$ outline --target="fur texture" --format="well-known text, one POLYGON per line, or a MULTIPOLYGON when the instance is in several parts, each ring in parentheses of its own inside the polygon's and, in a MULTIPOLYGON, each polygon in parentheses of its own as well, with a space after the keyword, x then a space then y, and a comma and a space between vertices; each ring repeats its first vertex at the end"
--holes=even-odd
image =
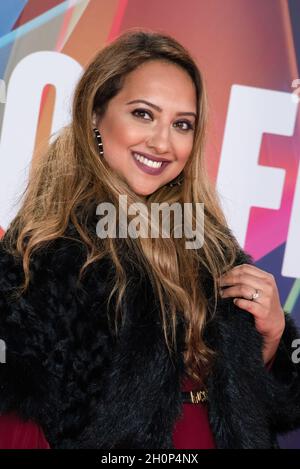
MULTIPOLYGON (((22 418, 34 420, 41 425, 52 448, 128 448, 161 449, 172 448, 172 429, 182 410, 180 383, 183 372, 184 323, 179 321, 177 334, 178 352, 170 359, 165 343, 159 316, 159 309, 146 276, 136 265, 128 263, 129 283, 126 299, 123 304, 124 318, 120 335, 117 341, 106 312, 107 297, 110 290, 113 270, 111 262, 106 259, 91 267, 79 286, 75 283, 85 254, 82 244, 70 240, 58 240, 47 249, 35 254, 32 264, 33 278, 29 291, 19 300, 13 300, 9 294, 23 279, 21 266, 13 261, 0 242, 0 338, 6 341, 6 364, 0 364, 0 412, 17 411, 22 418)), ((229 298, 219 300, 216 317, 206 328, 206 342, 219 353, 208 383, 209 399, 209 418, 217 448, 277 448, 276 434, 300 427, 300 366, 291 361, 291 343, 299 334, 291 318, 286 316, 286 327, 271 372, 265 369, 262 358, 262 338, 255 328, 252 315, 237 307, 229 298)), ((242 250, 235 264, 252 263, 252 258, 242 250)), ((203 274, 208 298, 212 298, 212 280, 203 274)))

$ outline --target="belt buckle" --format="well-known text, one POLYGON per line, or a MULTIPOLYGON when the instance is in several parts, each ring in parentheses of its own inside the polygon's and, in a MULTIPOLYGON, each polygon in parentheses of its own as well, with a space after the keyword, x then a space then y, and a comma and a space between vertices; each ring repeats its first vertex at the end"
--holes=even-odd
POLYGON ((192 403, 196 404, 201 402, 205 402, 207 399, 207 395, 206 391, 202 390, 200 391, 190 391, 190 395, 191 397, 192 403))

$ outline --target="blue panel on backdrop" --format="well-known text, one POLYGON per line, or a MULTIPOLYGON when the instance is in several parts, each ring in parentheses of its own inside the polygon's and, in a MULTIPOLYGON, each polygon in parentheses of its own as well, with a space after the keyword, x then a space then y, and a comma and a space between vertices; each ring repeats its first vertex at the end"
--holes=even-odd
POLYGON ((4 35, 10 31, 28 2, 28 0, 11 0, 5 1, 0 2, 0 37, 4 35))
MULTIPOLYGON (((282 306, 286 301, 288 296, 294 283, 295 279, 290 277, 283 277, 281 274, 282 267, 284 254, 286 247, 286 241, 258 260, 255 264, 257 267, 268 272, 272 272, 275 277, 278 287, 282 306)), ((300 320, 300 314, 298 313, 299 318, 300 320)))

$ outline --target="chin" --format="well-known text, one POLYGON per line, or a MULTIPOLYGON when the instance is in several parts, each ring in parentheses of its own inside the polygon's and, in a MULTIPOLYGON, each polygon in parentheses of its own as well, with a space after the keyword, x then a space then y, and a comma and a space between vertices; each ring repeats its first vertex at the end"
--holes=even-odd
POLYGON ((140 187, 134 185, 130 185, 131 188, 137 195, 142 196, 148 196, 155 192, 159 187, 160 186, 155 187, 157 186, 153 187, 153 186, 148 188, 144 186, 142 187, 138 186, 140 187))
POLYGON ((140 190, 132 189, 135 193, 136 194, 140 196, 144 196, 145 197, 150 195, 154 192, 156 191, 154 190, 150 190, 148 191, 144 190, 140 190))

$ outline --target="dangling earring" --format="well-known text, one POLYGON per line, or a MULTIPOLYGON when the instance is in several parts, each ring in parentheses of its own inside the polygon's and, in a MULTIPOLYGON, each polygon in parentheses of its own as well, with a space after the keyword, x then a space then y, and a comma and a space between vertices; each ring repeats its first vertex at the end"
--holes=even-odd
POLYGON ((184 176, 182 172, 179 176, 167 184, 169 187, 180 186, 182 183, 184 179, 184 176))
POLYGON ((102 157, 104 153, 103 150, 103 145, 101 136, 99 130, 97 128, 93 128, 94 133, 96 138, 97 143, 100 156, 102 157))

